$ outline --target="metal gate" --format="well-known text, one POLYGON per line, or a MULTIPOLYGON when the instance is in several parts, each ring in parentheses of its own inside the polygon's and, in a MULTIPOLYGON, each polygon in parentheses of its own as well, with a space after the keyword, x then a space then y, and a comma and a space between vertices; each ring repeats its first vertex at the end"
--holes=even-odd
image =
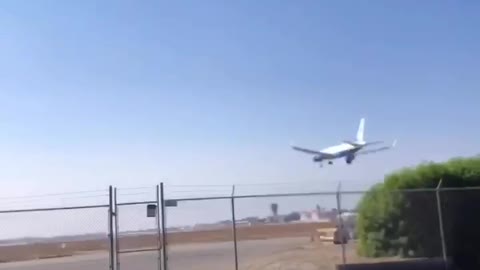
POLYGON ((121 202, 122 194, 116 187, 113 192, 112 204, 112 211, 113 249, 112 265, 114 266, 113 270, 149 270, 156 269, 160 270, 165 269, 165 263, 166 254, 163 242, 162 217, 164 212, 162 208, 163 203, 163 184, 156 186, 154 200, 136 201, 129 201, 121 202))

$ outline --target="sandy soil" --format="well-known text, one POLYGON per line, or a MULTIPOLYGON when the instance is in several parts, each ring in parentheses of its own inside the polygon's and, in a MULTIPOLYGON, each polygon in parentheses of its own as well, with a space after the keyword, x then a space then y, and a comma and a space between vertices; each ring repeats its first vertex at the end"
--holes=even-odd
MULTIPOLYGON (((107 238, 103 240, 93 240, 59 243, 43 243, 27 245, 9 246, 4 246, 0 247, 0 262, 22 261, 27 260, 50 258, 63 257, 95 251, 103 251, 108 252, 109 248, 109 242, 107 238)), ((247 240, 268 239, 286 237, 309 237, 318 228, 331 227, 331 224, 319 223, 298 223, 300 224, 277 225, 260 225, 248 227, 237 227, 237 237, 238 241, 247 240)), ((218 242, 233 241, 232 227, 227 228, 211 231, 201 231, 174 233, 167 234, 167 241, 169 245, 176 245, 189 243, 218 242)), ((143 235, 139 236, 124 236, 119 239, 120 250, 142 249, 152 247, 156 247, 158 243, 158 239, 156 235, 143 235)))

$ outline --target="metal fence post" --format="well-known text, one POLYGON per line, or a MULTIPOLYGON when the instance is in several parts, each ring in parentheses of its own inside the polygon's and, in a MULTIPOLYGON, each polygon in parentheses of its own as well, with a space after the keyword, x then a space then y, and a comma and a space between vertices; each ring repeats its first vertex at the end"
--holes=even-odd
POLYGON ((167 270, 168 268, 168 264, 167 259, 168 261, 167 254, 167 235, 166 230, 167 230, 166 226, 165 213, 166 206, 165 208, 165 201, 164 186, 163 182, 161 183, 160 184, 160 195, 161 213, 162 233, 162 238, 163 258, 163 270, 167 270))
POLYGON ((120 268, 120 260, 119 256, 120 250, 120 246, 118 234, 119 233, 118 214, 119 213, 118 209, 117 192, 117 188, 114 188, 114 199, 113 197, 114 203, 114 211, 112 216, 114 217, 115 221, 115 229, 114 233, 115 247, 115 254, 116 266, 116 270, 119 270, 120 268))
POLYGON ((344 266, 345 268, 346 260, 345 248, 344 237, 344 233, 345 233, 342 215, 341 200, 341 183, 338 184, 338 185, 336 197, 337 199, 337 207, 338 217, 340 225, 340 228, 337 228, 339 235, 340 233, 340 238, 342 250, 342 263, 344 266))
POLYGON ((110 264, 109 268, 112 270, 116 269, 115 268, 115 252, 114 241, 114 237, 113 232, 114 234, 113 217, 114 213, 113 212, 113 190, 112 186, 109 186, 109 211, 108 209, 109 217, 108 216, 109 224, 109 229, 108 227, 109 233, 108 235, 109 239, 109 254, 110 264))
POLYGON ((158 269, 161 270, 162 270, 162 243, 161 238, 160 213, 160 206, 161 208, 160 201, 160 188, 158 184, 156 187, 156 192, 157 210, 156 214, 157 232, 157 237, 158 257, 158 269))
POLYGON ((440 192, 442 183, 442 179, 440 179, 435 192, 436 192, 437 208, 439 221, 440 235, 442 247, 442 252, 445 269, 447 269, 447 255, 445 239, 444 232, 443 223, 442 210, 440 196, 440 192))
POLYGON ((233 236, 234 250, 234 256, 235 266, 235 270, 238 270, 238 257, 237 238, 236 218, 235 213, 235 185, 233 185, 232 188, 231 201, 232 221, 233 236))

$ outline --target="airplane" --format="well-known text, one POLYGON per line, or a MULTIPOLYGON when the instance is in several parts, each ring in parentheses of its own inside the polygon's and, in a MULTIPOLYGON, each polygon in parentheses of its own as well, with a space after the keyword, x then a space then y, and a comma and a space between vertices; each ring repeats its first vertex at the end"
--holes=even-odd
POLYGON ((365 118, 361 118, 358 128, 355 141, 348 140, 344 140, 342 143, 319 150, 313 150, 293 145, 290 146, 295 150, 305 153, 314 155, 313 160, 315 162, 319 162, 320 167, 323 167, 323 161, 328 161, 328 164, 332 165, 334 159, 345 158, 346 164, 351 164, 356 157, 356 156, 374 153, 390 149, 396 147, 396 139, 390 146, 386 146, 375 149, 368 150, 364 149, 364 147, 383 143, 383 141, 378 141, 366 142, 364 138, 365 118))

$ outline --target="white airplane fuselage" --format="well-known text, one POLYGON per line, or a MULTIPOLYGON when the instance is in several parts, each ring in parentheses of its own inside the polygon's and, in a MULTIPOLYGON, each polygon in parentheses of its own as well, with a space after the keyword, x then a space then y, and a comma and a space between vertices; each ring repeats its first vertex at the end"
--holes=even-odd
POLYGON ((320 154, 315 156, 314 159, 315 162, 320 162, 324 160, 332 160, 334 159, 346 157, 351 156, 362 148, 362 146, 357 147, 347 143, 343 143, 336 145, 325 148, 320 150, 319 152, 327 154, 328 155, 324 155, 320 154))

